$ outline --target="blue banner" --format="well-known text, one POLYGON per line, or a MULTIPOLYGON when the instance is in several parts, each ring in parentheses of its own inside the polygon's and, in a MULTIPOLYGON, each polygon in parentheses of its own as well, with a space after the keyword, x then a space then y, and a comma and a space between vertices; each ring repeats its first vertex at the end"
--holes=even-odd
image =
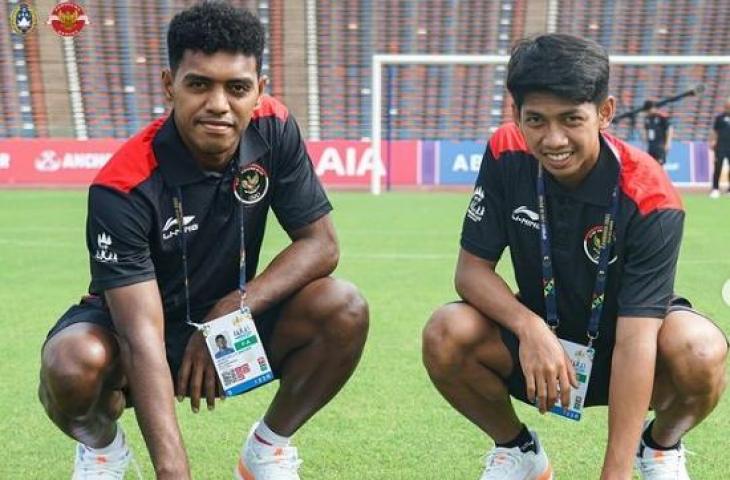
MULTIPOLYGON (((692 165, 690 148, 692 142, 676 141, 671 144, 664 167, 670 179, 674 183, 688 183, 693 180, 691 170, 692 165)), ((641 142, 633 141, 629 143, 644 151, 647 145, 641 142)))
MULTIPOLYGON (((480 142, 466 141, 459 142, 449 141, 437 141, 436 146, 437 184, 446 185, 459 185, 470 186, 474 184, 478 173, 485 148, 485 144, 480 142)), ((671 146, 664 168, 673 183, 684 184, 703 179, 694 178, 692 173, 693 163, 701 163, 702 159, 693 159, 696 155, 693 149, 692 142, 674 141, 671 146)), ((643 150, 646 146, 639 142, 630 142, 636 147, 643 150)))
POLYGON ((458 142, 448 141, 438 141, 439 179, 439 183, 443 185, 473 185, 477 176, 485 149, 485 143, 469 141, 458 142))

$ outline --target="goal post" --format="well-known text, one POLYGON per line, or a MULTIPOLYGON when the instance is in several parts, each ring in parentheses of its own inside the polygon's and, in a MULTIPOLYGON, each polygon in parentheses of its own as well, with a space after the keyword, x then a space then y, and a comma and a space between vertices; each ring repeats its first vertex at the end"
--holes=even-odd
MULTIPOLYGON (((389 66, 406 65, 419 65, 424 66, 447 65, 455 66, 468 65, 505 65, 509 59, 509 55, 499 55, 405 54, 375 54, 372 58, 371 113, 371 134, 370 138, 373 157, 373 167, 371 173, 370 190, 372 194, 377 195, 382 192, 382 181, 385 173, 382 161, 382 142, 383 130, 382 115, 384 91, 383 86, 383 70, 389 66)), ((610 61, 612 65, 631 65, 639 67, 645 67, 655 65, 688 67, 698 65, 730 65, 730 56, 704 55, 610 55, 610 61)))

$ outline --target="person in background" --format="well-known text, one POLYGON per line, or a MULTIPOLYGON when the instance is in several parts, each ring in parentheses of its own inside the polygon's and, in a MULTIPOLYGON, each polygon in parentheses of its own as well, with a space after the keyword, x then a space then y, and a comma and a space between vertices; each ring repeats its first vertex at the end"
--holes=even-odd
POLYGON ((663 112, 658 109, 654 100, 646 100, 644 107, 647 112, 644 121, 644 140, 646 144, 648 153, 662 165, 666 162, 666 158, 670 148, 673 134, 673 127, 671 123, 671 118, 667 113, 663 112))
MULTIPOLYGON (((727 161, 730 167, 730 98, 727 98, 724 107, 724 111, 716 116, 710 133, 709 146, 713 151, 715 156, 712 184, 712 189, 710 195, 711 198, 719 198, 720 194, 719 187, 719 183, 720 177, 724 163, 727 161)), ((727 192, 730 194, 730 184, 727 192)), ((730 183, 730 177, 727 181, 730 183)))

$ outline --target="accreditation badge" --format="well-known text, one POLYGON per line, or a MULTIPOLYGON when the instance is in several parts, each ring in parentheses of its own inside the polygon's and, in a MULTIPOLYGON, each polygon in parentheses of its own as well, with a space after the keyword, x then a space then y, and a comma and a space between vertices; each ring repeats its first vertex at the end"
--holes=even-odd
POLYGON ((555 414, 572 420, 579 421, 582 415, 584 402, 586 397, 595 351, 593 348, 563 339, 558 339, 572 362, 578 382, 578 388, 571 388, 571 391, 569 408, 564 408, 559 399, 555 403, 549 411, 555 414))
POLYGON ((265 384, 273 380, 274 376, 251 314, 246 306, 242 311, 236 311, 201 325, 201 329, 207 345, 218 376, 226 396, 231 396, 240 394, 265 384))

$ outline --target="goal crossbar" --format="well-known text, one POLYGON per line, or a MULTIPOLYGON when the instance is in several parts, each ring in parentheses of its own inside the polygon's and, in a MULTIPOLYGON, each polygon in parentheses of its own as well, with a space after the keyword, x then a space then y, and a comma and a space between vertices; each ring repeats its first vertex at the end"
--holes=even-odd
MULTIPOLYGON (((375 54, 372 58, 372 79, 371 92, 372 96, 371 123, 371 144, 373 155, 373 165, 370 189, 372 194, 379 195, 382 190, 382 179, 383 171, 381 151, 382 141, 382 68, 389 65, 485 65, 506 64, 509 59, 509 55, 462 55, 440 54, 375 54)), ((704 55, 612 55, 608 58, 612 64, 637 65, 717 65, 730 64, 730 56, 704 55)))

